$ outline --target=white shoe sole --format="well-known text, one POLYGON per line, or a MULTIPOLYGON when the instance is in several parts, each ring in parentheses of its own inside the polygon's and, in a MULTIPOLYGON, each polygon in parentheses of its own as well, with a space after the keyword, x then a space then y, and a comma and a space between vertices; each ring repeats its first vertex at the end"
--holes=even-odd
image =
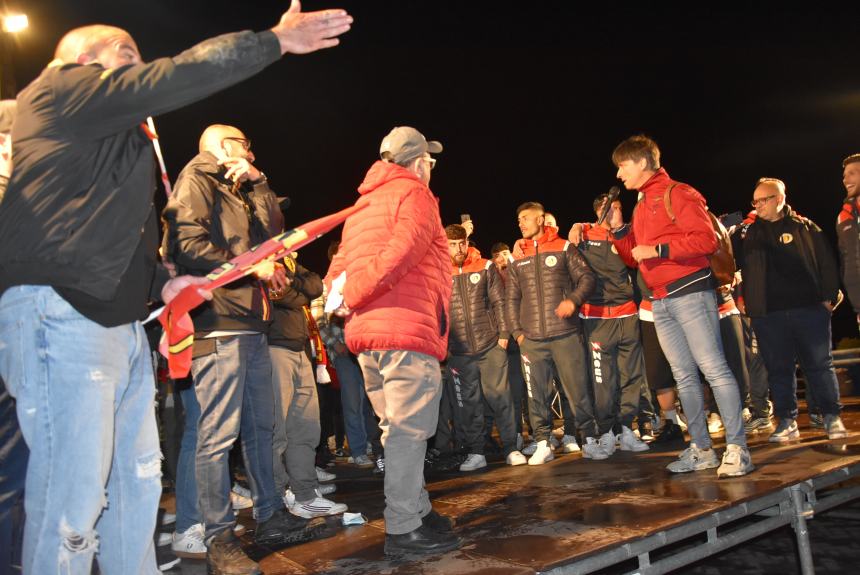
POLYGON ((554 454, 550 453, 543 460, 537 459, 533 457, 528 460, 528 465, 532 466, 541 465, 553 460, 554 458, 554 454))
POLYGON ((737 477, 747 475, 755 469, 755 466, 751 464, 748 468, 732 472, 721 472, 723 473, 718 472, 718 478, 722 478, 737 477))

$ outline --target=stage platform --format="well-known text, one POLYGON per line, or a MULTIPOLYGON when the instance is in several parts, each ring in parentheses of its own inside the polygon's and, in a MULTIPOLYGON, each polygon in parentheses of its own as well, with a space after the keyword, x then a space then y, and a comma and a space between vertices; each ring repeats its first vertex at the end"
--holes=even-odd
MULTIPOLYGON (((336 466, 338 492, 331 497, 349 505, 350 511, 363 513, 370 521, 364 526, 341 527, 338 518, 328 518, 329 538, 278 550, 255 546, 251 531, 243 537, 248 552, 269 575, 316 574, 402 574, 523 575, 537 573, 665 573, 752 538, 792 524, 797 529, 799 553, 794 556, 795 572, 810 573, 815 560, 815 545, 810 549, 806 522, 817 513, 860 497, 860 434, 860 398, 846 398, 843 419, 850 432, 847 439, 828 441, 822 429, 810 429, 806 415, 800 415, 801 440, 782 445, 767 443, 767 432, 750 436, 750 445, 757 470, 742 478, 718 480, 714 470, 674 476, 664 469, 682 447, 636 454, 619 451, 605 461, 584 460, 579 454, 563 455, 542 466, 507 467, 500 461, 475 474, 451 473, 428 477, 428 487, 436 510, 455 519, 457 533, 466 541, 462 549, 439 556, 387 559, 382 552, 384 539, 382 479, 367 470, 336 466)), ((179 573, 205 573, 204 562, 183 560, 179 573)), ((856 560, 842 572, 855 572, 860 561, 860 545, 846 552, 856 560)), ((242 511, 241 522, 253 529, 249 511, 242 511)))

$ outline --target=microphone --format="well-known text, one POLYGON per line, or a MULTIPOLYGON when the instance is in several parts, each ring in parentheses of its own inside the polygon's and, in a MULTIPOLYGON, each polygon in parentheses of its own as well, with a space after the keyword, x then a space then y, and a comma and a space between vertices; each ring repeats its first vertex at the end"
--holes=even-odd
POLYGON ((600 215, 597 221, 597 225, 601 225, 604 221, 608 214, 612 204, 618 197, 620 193, 620 189, 616 186, 612 186, 608 192, 607 197, 600 215))

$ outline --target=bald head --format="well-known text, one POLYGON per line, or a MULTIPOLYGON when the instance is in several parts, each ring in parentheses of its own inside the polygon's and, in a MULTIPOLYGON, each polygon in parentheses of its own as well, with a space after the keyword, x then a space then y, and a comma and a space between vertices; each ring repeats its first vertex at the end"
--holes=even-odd
POLYGON ((54 56, 55 62, 84 64, 97 63, 108 69, 143 62, 136 44, 128 32, 120 28, 99 24, 81 27, 70 31, 61 39, 56 48, 54 56))
POLYGON ((213 124, 206 128, 199 139, 199 152, 211 152, 220 160, 226 157, 239 158, 246 158, 250 163, 256 159, 250 149, 250 142, 242 131, 233 126, 218 124, 213 124))

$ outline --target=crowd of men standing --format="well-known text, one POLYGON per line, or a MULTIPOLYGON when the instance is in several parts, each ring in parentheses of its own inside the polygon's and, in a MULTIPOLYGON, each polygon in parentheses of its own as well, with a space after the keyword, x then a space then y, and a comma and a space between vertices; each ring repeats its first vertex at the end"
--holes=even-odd
MULTIPOLYGON (((328 499, 313 457, 321 434, 314 365, 308 353, 311 301, 326 293, 332 328, 323 335, 349 388, 349 434, 355 462, 364 464, 368 430, 355 364, 378 422, 384 454, 386 554, 436 553, 461 546, 450 519, 434 511, 424 483, 424 463, 446 452, 461 451, 460 471, 486 467, 485 441, 495 424, 507 465, 544 465, 557 450, 605 460, 617 450, 644 452, 658 427, 665 440, 679 437, 675 389, 691 442, 667 468, 677 474, 716 468, 719 477, 739 477, 754 470, 746 433, 771 428, 767 388, 779 422, 769 439, 776 442, 798 439, 795 360, 799 362, 829 439, 846 437, 831 351, 830 315, 840 298, 839 266, 817 225, 788 207, 784 182, 764 177, 753 188, 751 213, 730 230, 739 272, 725 279, 714 263, 728 233, 708 212, 705 198, 690 185, 670 179, 655 141, 638 135, 621 142, 611 155, 619 181, 640 194, 629 225, 614 194, 594 197, 595 223, 574 224, 566 239, 538 201, 525 202, 515 213, 521 236, 512 249, 496 244, 487 260, 469 242, 470 228, 443 224, 429 181, 442 145, 403 125, 389 132, 358 190, 360 211, 348 218, 325 279, 289 258, 262 262, 243 280, 203 295, 208 300, 194 312, 193 383, 180 393, 186 416, 177 476, 177 520, 171 546, 182 555, 205 558, 212 573, 260 573, 237 539, 229 452, 240 441, 257 524, 254 539, 262 545, 283 545, 309 540, 323 529, 318 517, 344 512, 347 506, 328 499), (722 455, 713 448, 706 410, 718 415, 727 441, 722 455), (766 368, 767 389, 748 375, 755 340, 766 368), (557 391, 564 401, 564 427, 560 443, 554 438, 552 403, 557 391), (523 447, 523 414, 526 410, 532 443, 523 447), (712 400, 707 400, 700 373, 705 375, 712 400), (655 398, 666 424, 655 419, 655 398)), ((158 215, 153 205, 154 163, 150 140, 139 124, 149 115, 176 109, 249 77, 287 54, 335 46, 352 21, 341 9, 302 14, 296 2, 271 31, 219 36, 173 58, 144 63, 128 32, 104 25, 70 31, 57 46, 56 60, 18 97, 11 160, 4 150, 4 197, 0 206, 0 370, 4 411, 14 404, 18 419, 3 417, 1 448, 21 469, 2 486, 4 527, 26 467, 23 572, 90 573, 94 557, 103 573, 156 573, 154 532, 161 489, 158 436, 153 409, 153 370, 142 322, 152 300, 168 302, 185 286, 203 284, 207 273, 284 229, 281 204, 255 161, 250 139, 237 127, 213 123, 199 137, 199 154, 184 167, 163 214, 162 264, 157 261, 158 215)), ((860 320, 860 154, 843 163, 847 198, 837 224, 843 281, 860 320)))

